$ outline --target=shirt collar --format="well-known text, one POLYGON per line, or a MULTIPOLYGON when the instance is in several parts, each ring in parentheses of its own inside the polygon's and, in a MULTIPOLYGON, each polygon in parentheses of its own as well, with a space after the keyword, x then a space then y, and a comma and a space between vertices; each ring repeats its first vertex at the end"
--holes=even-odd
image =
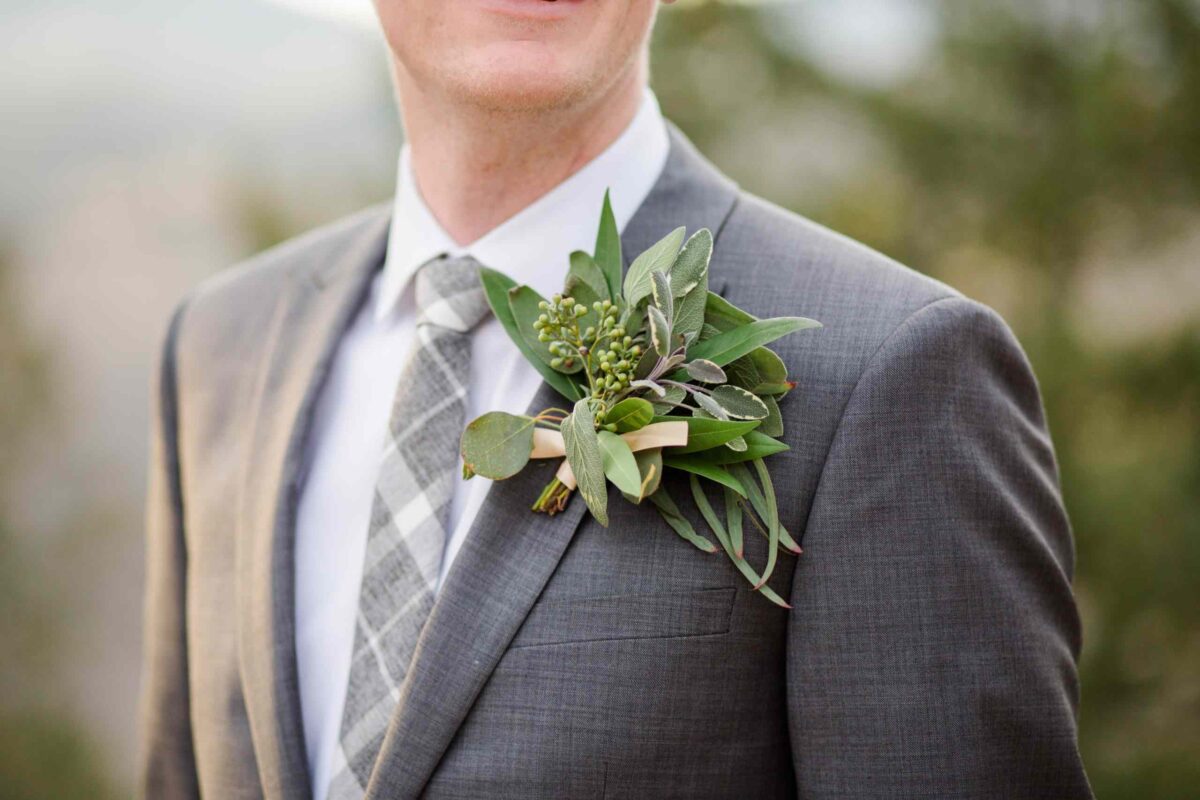
POLYGON ((471 255, 482 264, 502 272, 547 296, 561 289, 570 251, 592 250, 604 192, 610 190, 614 216, 619 229, 623 229, 653 187, 665 165, 670 145, 666 126, 654 94, 647 88, 638 112, 625 130, 610 146, 552 190, 468 246, 459 246, 438 222, 421 197, 412 172, 410 147, 405 143, 400 152, 396 194, 380 288, 375 297, 374 319, 379 323, 393 311, 418 267, 440 254, 471 255))

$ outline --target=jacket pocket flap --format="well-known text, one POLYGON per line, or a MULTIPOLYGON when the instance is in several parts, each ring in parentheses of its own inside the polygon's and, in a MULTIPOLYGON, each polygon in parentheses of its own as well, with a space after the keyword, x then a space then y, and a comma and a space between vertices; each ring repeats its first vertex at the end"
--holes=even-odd
POLYGON ((715 588, 667 593, 569 598, 548 598, 537 601, 509 648, 612 640, 678 637, 728 633, 736 589, 732 587, 715 588))

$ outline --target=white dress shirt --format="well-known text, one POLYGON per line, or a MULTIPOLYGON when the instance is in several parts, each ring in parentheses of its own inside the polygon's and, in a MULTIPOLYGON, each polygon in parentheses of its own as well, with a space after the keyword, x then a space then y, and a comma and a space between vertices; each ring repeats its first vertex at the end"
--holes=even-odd
MULTIPOLYGON (((416 313, 411 276, 420 265, 439 254, 467 254, 548 296, 561 290, 570 251, 592 250, 604 192, 609 188, 615 217, 621 230, 648 194, 665 165, 670 143, 656 99, 648 89, 634 120, 606 150, 551 191, 470 245, 458 246, 429 211, 414 181, 407 144, 401 151, 394 208, 384 268, 373 278, 369 298, 338 346, 327 382, 318 401, 306 456, 309 469, 300 495, 295 536, 295 640, 304 731, 314 797, 325 798, 332 775, 350 666, 369 518, 387 423, 399 376, 414 339, 416 313)), ((523 414, 541 383, 540 374, 527 363, 495 319, 490 317, 473 332, 466 421, 491 409, 523 414)), ((449 536, 438 581, 439 588, 489 490, 491 481, 477 477, 457 484, 452 500, 449 536)))

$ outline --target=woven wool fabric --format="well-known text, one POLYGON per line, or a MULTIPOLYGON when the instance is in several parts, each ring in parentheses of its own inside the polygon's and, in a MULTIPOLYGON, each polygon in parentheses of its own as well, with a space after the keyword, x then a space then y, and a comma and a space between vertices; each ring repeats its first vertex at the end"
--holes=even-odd
POLYGON ((433 605, 433 593, 448 532, 449 508, 457 473, 457 444, 465 420, 467 383, 470 361, 469 332, 489 311, 479 279, 479 264, 470 258, 439 258, 424 264, 415 275, 418 317, 416 342, 400 377, 390 417, 368 534, 351 669, 341 727, 340 761, 330 788, 330 800, 362 797, 421 631, 433 605))

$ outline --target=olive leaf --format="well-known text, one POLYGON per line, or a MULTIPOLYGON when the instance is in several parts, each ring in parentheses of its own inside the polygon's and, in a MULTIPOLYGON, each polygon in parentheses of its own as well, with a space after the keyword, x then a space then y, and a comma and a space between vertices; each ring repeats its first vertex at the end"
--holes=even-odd
POLYGON ((604 197, 594 253, 594 260, 604 276, 610 299, 616 300, 621 294, 621 287, 623 268, 623 261, 621 240, 611 205, 609 193, 607 190, 604 197))
POLYGON ((627 397, 610 408, 604 418, 604 423, 616 425, 617 433, 625 433, 637 430, 645 426, 652 420, 654 413, 651 403, 645 399, 633 397, 627 397))
POLYGON ((505 479, 519 472, 529 460, 533 447, 534 418, 514 415, 501 412, 489 412, 477 418, 467 425, 462 436, 460 450, 464 464, 464 473, 477 474, 495 480, 505 479))
POLYGON ((716 386, 712 391, 711 397, 728 416, 740 419, 765 419, 770 412, 764 401, 752 393, 738 386, 726 385, 716 386))
POLYGON ((680 227, 668 234, 635 259, 624 277, 623 294, 626 301, 631 307, 635 307, 651 293, 651 273, 655 271, 669 272, 680 250, 685 234, 685 228, 680 227))
POLYGON ((517 286, 516 282, 496 270, 484 267, 481 271, 481 280, 489 306, 511 340, 525 358, 560 395, 573 402, 583 397, 583 391, 577 382, 550 367, 547 363, 542 361, 535 351, 527 344, 508 301, 508 291, 517 286))
POLYGON ((809 328, 820 327, 820 322, 802 317, 780 317, 751 322, 729 330, 695 344, 689 350, 689 356, 693 359, 700 358, 709 359, 721 367, 761 346, 791 333, 809 328))
POLYGON ((695 359, 683 365, 685 372, 693 379, 704 383, 715 384, 721 384, 726 382, 727 378, 725 371, 713 362, 705 359, 695 359))
MULTIPOLYGON (((555 356, 549 351, 549 343, 540 341, 538 337, 538 331, 533 328, 533 324, 542 312, 538 305, 545 300, 538 292, 526 285, 517 285, 508 290, 508 303, 521 335, 529 350, 544 364, 549 367, 555 356)), ((568 374, 579 372, 583 366, 581 359, 576 358, 570 367, 559 367, 555 371, 568 374)))
MULTIPOLYGON (((742 435, 746 445, 745 450, 737 451, 722 447, 704 448, 703 456, 712 463, 720 465, 734 464, 768 456, 789 449, 788 445, 764 434, 756 430, 752 430, 742 435)), ((758 421, 739 421, 740 424, 758 424, 758 421)), ((732 420, 725 424, 733 424, 732 420)))
POLYGON ((665 466, 685 471, 724 485, 743 497, 747 496, 747 491, 740 480, 723 467, 695 455, 674 455, 665 457, 663 462, 665 466))
POLYGON ((666 450, 668 455, 692 453, 720 447, 733 438, 749 434, 759 425, 758 421, 741 421, 723 420, 700 417, 656 417, 653 422, 666 421, 685 421, 689 425, 687 445, 666 450))
POLYGON ((578 298, 574 292, 581 283, 588 286, 597 299, 611 299, 605 276, 593 257, 584 251, 573 251, 569 257, 569 269, 563 293, 578 298))
POLYGON ((607 492, 603 462, 593 416, 587 397, 576 402, 571 413, 559 426, 563 436, 567 460, 575 476, 580 493, 595 519, 603 526, 607 526, 607 492))
POLYGON ((639 494, 641 489, 641 475, 635 457, 627 442, 618 435, 607 431, 600 431, 597 436, 602 459, 604 475, 625 494, 639 494))

